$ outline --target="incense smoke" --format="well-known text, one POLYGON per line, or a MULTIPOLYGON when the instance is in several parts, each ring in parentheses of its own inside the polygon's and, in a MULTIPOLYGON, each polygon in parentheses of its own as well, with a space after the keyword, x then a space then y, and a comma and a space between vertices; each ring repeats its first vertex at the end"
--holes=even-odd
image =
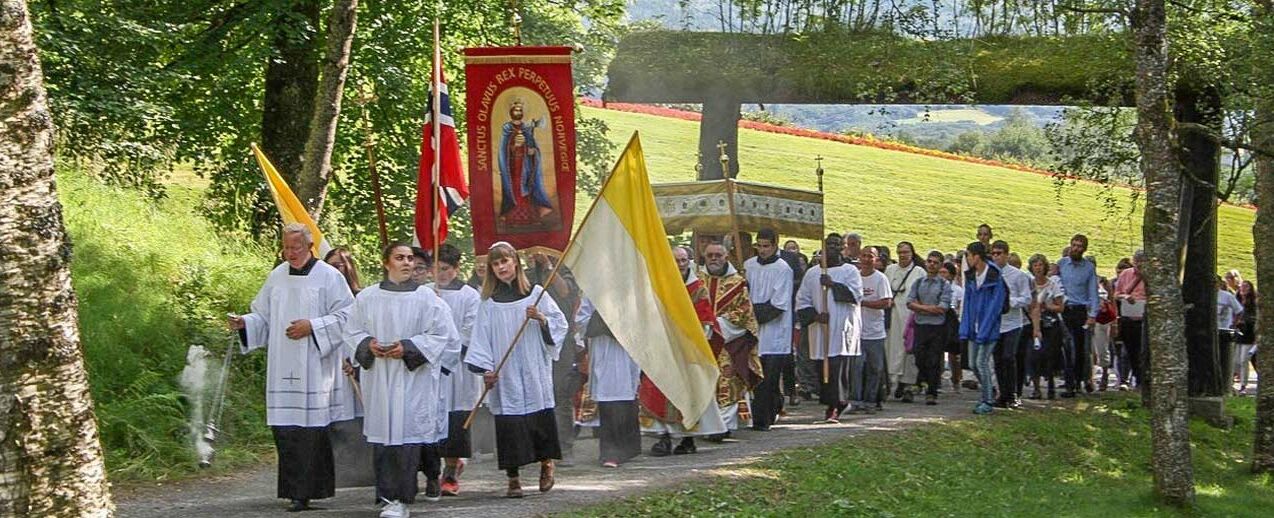
POLYGON ((191 404, 191 413, 189 421, 189 426, 193 447, 202 465, 210 461, 213 451, 213 447, 206 438, 204 433, 206 424, 204 413, 204 401, 208 386, 208 377, 209 371, 208 360, 209 354, 201 345, 192 345, 189 349, 187 355, 187 364, 181 374, 179 381, 191 404))

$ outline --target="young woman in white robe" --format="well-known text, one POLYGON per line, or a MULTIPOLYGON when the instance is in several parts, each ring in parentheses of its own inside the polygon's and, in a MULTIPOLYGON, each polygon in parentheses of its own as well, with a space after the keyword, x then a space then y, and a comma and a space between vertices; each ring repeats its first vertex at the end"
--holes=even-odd
POLYGON ((364 403, 364 433, 369 443, 373 444, 377 500, 386 503, 381 518, 402 518, 409 515, 405 505, 414 502, 417 491, 416 475, 423 445, 439 442, 446 436, 446 425, 439 422, 445 412, 440 410, 443 400, 443 371, 459 368, 460 339, 448 307, 433 291, 410 280, 414 264, 411 247, 401 244, 390 244, 383 255, 387 279, 360 292, 346 328, 346 345, 361 368, 364 403))
MULTIPOLYGON (((465 460, 473 455, 470 432, 463 425, 477 401, 482 387, 482 377, 463 367, 450 371, 444 380, 444 395, 447 414, 448 431, 439 453, 445 460, 445 467, 442 472, 441 493, 446 496, 457 496, 460 490, 459 481, 465 465, 465 460)), ((462 361, 467 354, 481 298, 479 292, 459 279, 461 252, 454 245, 444 244, 439 248, 438 279, 438 294, 451 309, 453 321, 460 335, 462 361)))
POLYGON ((553 460, 561 458, 561 448, 558 440, 552 379, 553 366, 567 337, 568 320, 550 296, 541 296, 543 288, 529 284, 517 252, 511 245, 501 242, 492 246, 487 256, 481 302, 465 362, 471 371, 482 375, 489 392, 489 407, 495 419, 498 467, 508 474, 507 498, 522 498, 519 470, 521 466, 536 462, 540 463, 539 491, 547 492, 555 485, 553 460), (494 372, 509 348, 513 351, 499 372, 494 372), (513 341, 525 321, 526 327, 517 342, 513 341))

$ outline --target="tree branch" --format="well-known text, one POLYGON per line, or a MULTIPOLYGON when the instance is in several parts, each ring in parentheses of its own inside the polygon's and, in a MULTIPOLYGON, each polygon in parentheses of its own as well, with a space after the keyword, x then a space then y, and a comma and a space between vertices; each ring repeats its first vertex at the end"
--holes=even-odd
POLYGON ((1269 150, 1250 144, 1234 140, 1219 134, 1209 127, 1198 123, 1188 123, 1178 122, 1176 126, 1179 131, 1196 133, 1219 145, 1232 149, 1241 149, 1270 158, 1274 158, 1274 150, 1269 150))
POLYGON ((1055 8, 1062 11, 1066 11, 1084 14, 1110 14, 1119 15, 1125 18, 1130 18, 1131 14, 1128 10, 1117 8, 1096 8, 1082 7, 1071 5, 1059 5, 1055 8))

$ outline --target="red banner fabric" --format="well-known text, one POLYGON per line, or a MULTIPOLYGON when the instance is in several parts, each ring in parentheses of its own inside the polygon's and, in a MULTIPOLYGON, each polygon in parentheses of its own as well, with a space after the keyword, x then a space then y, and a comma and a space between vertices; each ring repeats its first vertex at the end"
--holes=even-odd
POLYGON ((475 255, 483 257, 494 243, 504 241, 521 250, 559 255, 569 242, 575 209, 576 139, 574 124, 574 96, 570 47, 485 47, 465 49, 467 127, 472 217, 475 255))

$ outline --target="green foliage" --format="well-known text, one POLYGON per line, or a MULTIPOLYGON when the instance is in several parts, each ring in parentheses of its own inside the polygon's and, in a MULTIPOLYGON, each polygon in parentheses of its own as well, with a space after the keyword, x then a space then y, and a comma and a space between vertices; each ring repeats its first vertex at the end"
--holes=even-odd
POLYGON ((992 416, 930 423, 903 432, 866 434, 814 447, 776 453, 680 487, 584 509, 573 516, 955 516, 1017 516, 1040 513, 1067 516, 1252 516, 1274 504, 1274 479, 1249 474, 1248 456, 1252 448, 1254 405, 1252 399, 1231 399, 1226 403, 1238 419, 1233 430, 1217 430, 1197 421, 1190 424, 1198 502, 1196 510, 1182 511, 1158 504, 1153 498, 1149 414, 1134 397, 1120 395, 1067 406, 1017 412, 998 412, 992 416))
MULTIPOLYGON (((189 163, 212 184, 201 207, 223 229, 255 229, 257 221, 273 221, 273 210, 259 170, 247 152, 249 142, 260 141, 265 62, 273 57, 272 38, 323 38, 323 27, 283 22, 292 0, 231 1, 121 0, 35 0, 32 5, 54 111, 64 143, 63 153, 120 184, 146 186, 159 194, 161 180, 173 163, 189 163)), ((375 248, 376 224, 365 149, 366 130, 374 134, 391 238, 410 237, 421 133, 431 69, 432 20, 440 19, 445 69, 460 134, 464 139, 464 89, 461 49, 474 46, 514 44, 510 10, 503 2, 449 1, 440 13, 435 2, 362 2, 333 163, 334 172, 323 224, 336 242, 375 248), (370 128, 360 125, 364 110, 357 107, 355 87, 374 89, 376 99, 365 106, 370 128)), ((534 0, 520 3, 524 44, 576 46, 576 81, 580 91, 599 88, 616 39, 623 31, 623 0, 589 0, 568 3, 534 0)), ((603 123, 578 118, 582 186, 593 189, 610 164, 610 150, 603 123)), ((463 242, 468 230, 455 228, 463 242)))
MULTIPOLYGON (((189 404, 177 383, 190 345, 204 345, 219 360, 231 337, 224 327, 225 312, 242 312, 260 285, 265 271, 273 264, 271 253, 241 236, 219 234, 192 210, 200 193, 186 188, 169 188, 170 196, 161 202, 148 201, 136 192, 105 186, 75 168, 59 167, 59 192, 73 246, 72 277, 79 301, 80 331, 107 464, 113 480, 154 479, 197 469, 187 423, 189 404)), ((253 459, 268 440, 260 383, 264 370, 263 355, 235 358, 223 429, 228 433, 218 445, 218 470, 253 459)))
MULTIPOLYGON (((828 232, 852 230, 863 233, 868 245, 891 245, 902 240, 912 241, 918 249, 957 250, 973 240, 976 226, 986 221, 1023 256, 1040 251, 1054 257, 1077 231, 1088 234, 1101 271, 1111 275, 1117 259, 1129 256, 1140 246, 1142 214, 1128 188, 1081 181, 1059 191, 1049 176, 983 165, 813 139, 741 129, 740 138, 741 180, 812 190, 817 189, 814 156, 825 156, 826 222, 828 232)), ((652 182, 691 181, 699 126, 694 122, 589 108, 586 115, 606 120, 615 143, 625 142, 634 130, 640 130, 652 182)), ((1218 271, 1238 268, 1245 272, 1253 271, 1252 210, 1226 205, 1219 207, 1218 240, 1218 271)))

